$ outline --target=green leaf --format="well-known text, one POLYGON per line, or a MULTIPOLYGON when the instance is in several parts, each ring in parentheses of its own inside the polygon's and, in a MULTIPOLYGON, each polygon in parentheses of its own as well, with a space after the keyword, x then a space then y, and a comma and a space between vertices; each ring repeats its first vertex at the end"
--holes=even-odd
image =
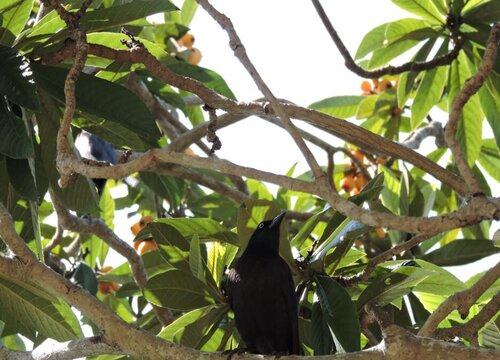
POLYGON ((73 275, 74 282, 81 287, 86 290, 91 294, 95 296, 97 292, 97 280, 95 272, 85 263, 81 262, 77 267, 73 275))
POLYGON ((497 253, 500 252, 500 248, 496 247, 491 240, 480 240, 476 239, 472 240, 460 239, 451 242, 423 256, 422 259, 439 266, 454 266, 467 264, 497 253))
POLYGON ((205 268, 203 262, 202 254, 201 254, 199 238, 198 234, 194 234, 190 242, 189 263, 191 273, 197 278, 201 281, 205 283, 205 268))
POLYGON ((484 169, 488 172, 488 174, 496 180, 500 182, 500 154, 496 145, 493 139, 483 139, 483 144, 479 158, 479 162, 484 169))
POLYGON ((39 103, 36 92, 36 89, 28 62, 14 50, 1 44, 0 47, 0 94, 4 95, 11 101, 20 106, 35 110, 39 109, 39 103))
POLYGON ((179 207, 181 202, 184 195, 184 180, 171 176, 161 175, 154 172, 140 172, 140 178, 144 183, 148 187, 156 194, 162 198, 167 199, 172 209, 175 209, 179 207))
MULTIPOLYGON (((472 166, 479 156, 481 148, 483 114, 481 108, 477 93, 469 99, 462 110, 461 117, 459 122, 456 136, 466 157, 469 166, 472 166)), ((449 97, 448 101, 450 109, 454 98, 462 88, 466 80, 472 76, 469 66, 469 61, 466 56, 460 53, 459 57, 451 64, 449 97)))
POLYGON ((193 0, 185 0, 183 3, 181 10, 181 24, 185 26, 189 26, 195 14, 198 7, 198 5, 197 1, 193 0))
POLYGON ((300 248, 304 241, 309 237, 311 233, 319 222, 320 222, 322 218, 327 212, 331 212, 331 208, 327 208, 311 217, 305 222, 291 241, 291 245, 295 247, 300 248))
POLYGON ((317 289, 316 293, 319 299, 323 313, 327 318, 328 323, 336 339, 345 352, 352 352, 360 350, 360 326, 357 313, 356 308, 349 294, 344 288, 331 278, 326 276, 315 276, 315 281, 317 285, 317 289))
POLYGON ((164 224, 169 225, 176 229, 182 236, 189 238, 196 234, 198 235, 201 242, 217 241, 226 242, 232 244, 238 244, 237 235, 228 230, 222 225, 212 219, 200 218, 161 218, 151 225, 160 224, 164 224))
POLYGON ((386 29, 390 23, 387 23, 380 25, 368 32, 363 38, 359 46, 355 56, 355 60, 359 60, 375 50, 382 47, 386 38, 385 37, 386 29))
POLYGON ((357 307, 359 311, 362 307, 369 302, 373 302, 378 305, 384 306, 401 297, 409 293, 413 287, 434 273, 431 271, 416 267, 403 266, 395 269, 389 273, 384 275, 380 275, 370 283, 360 295, 357 301, 357 307))
POLYGON ((168 271, 158 274, 149 279, 144 289, 144 295, 148 301, 154 304, 169 308, 175 310, 185 311, 213 304, 215 302, 209 288, 201 281, 188 272, 173 269, 168 271))
POLYGON ((385 46, 405 39, 412 39, 417 40, 426 38, 430 35, 435 33, 429 26, 428 22, 419 19, 411 18, 406 18, 389 23, 386 29, 385 36, 385 46), (422 34, 428 35, 423 37, 422 34))
POLYGON ((205 335, 222 320, 223 316, 228 312, 229 308, 227 305, 209 305, 189 312, 183 315, 166 327, 159 333, 159 337, 169 341, 172 341, 178 344, 192 348, 198 349, 208 340, 205 335))
POLYGON ((384 180, 385 186, 382 192, 382 197, 383 205, 387 207, 390 211, 396 214, 399 214, 399 193, 401 186, 400 181, 397 177, 395 173, 389 168, 383 165, 379 167, 384 176, 384 180))
POLYGON ((372 69, 386 65, 390 61, 420 43, 420 40, 415 40, 410 39, 406 40, 403 40, 389 44, 387 46, 378 49, 374 51, 369 61, 367 68, 372 69))
POLYGON ((496 141, 497 147, 500 147, 500 81, 498 78, 494 78, 498 81, 493 80, 495 74, 492 74, 486 81, 480 89, 478 93, 482 109, 489 123, 494 135, 496 141))
POLYGON ((28 158, 34 155, 34 147, 32 142, 27 133, 25 123, 8 109, 5 99, 0 94, 0 137, 3 141, 0 141, 0 153, 12 158, 19 159, 28 158))
POLYGON ((7 158, 7 170, 10 180, 10 182, 16 191, 20 194, 22 198, 32 201, 39 201, 39 196, 36 185, 31 172, 28 161, 27 159, 17 159, 7 158))
POLYGON ((365 98, 362 96, 336 96, 327 98, 309 105, 309 108, 322 112, 331 116, 340 118, 344 119, 355 116, 360 102, 365 98))
MULTIPOLYGON (((87 74, 81 73, 77 81, 75 91, 77 108, 80 110, 119 124, 134 132, 150 145, 157 146, 157 142, 161 135, 157 127, 152 115, 144 104, 136 95, 126 88, 108 81, 97 78, 87 74)), ((36 64, 33 68, 37 84, 61 102, 65 103, 64 89, 64 85, 68 70, 61 68, 36 64)))
POLYGON ((189 77, 199 81, 208 88, 215 91, 224 96, 231 99, 236 100, 235 96, 223 78, 219 74, 214 71, 187 63, 185 62, 177 61, 166 65, 174 72, 178 75, 189 77))
POLYGON ((404 10, 408 11, 425 19, 429 21, 434 24, 445 24, 446 20, 440 13, 433 2, 434 1, 428 0, 393 0, 391 1, 404 10))
POLYGON ((324 314, 319 302, 315 302, 312 307, 311 324, 311 330, 312 332, 311 337, 312 347, 314 351, 314 356, 325 355, 330 355, 333 350, 333 341, 330 330, 328 324, 328 315, 324 314))
POLYGON ((234 246, 230 244, 226 243, 213 242, 210 246, 209 249, 207 262, 207 266, 215 281, 219 285, 225 269, 230 265, 237 253, 238 247, 234 246))
POLYGON ((0 10, 0 44, 12 45, 15 39, 20 33, 25 26, 29 18, 33 5, 33 0, 3 0, 0 10))
POLYGON ((95 213, 99 210, 96 190, 88 178, 78 175, 75 183, 71 186, 62 190, 58 184, 59 174, 56 169, 55 160, 56 162, 56 140, 59 123, 59 119, 61 119, 62 115, 52 99, 44 93, 41 93, 42 110, 37 116, 41 148, 41 156, 47 177, 52 188, 62 201, 67 208, 83 213, 95 213))
POLYGON ((26 332, 37 331, 46 336, 61 342, 79 338, 83 335, 78 320, 71 310, 70 306, 48 293, 43 289, 33 284, 26 283, 16 280, 8 279, 0 275, 0 312, 0 319, 7 323, 11 322, 16 324, 18 331, 22 333, 26 332))
MULTIPOLYGON (((468 3, 464 8, 462 14, 463 19, 468 23, 473 23, 477 22, 482 23, 488 23, 497 22, 500 18, 500 2, 497 0, 482 0, 475 3, 474 6, 468 6, 468 3)), ((473 4, 475 2, 469 1, 473 4)))
MULTIPOLYGON (((446 84, 448 68, 447 66, 441 66, 424 72, 423 77, 418 87, 411 109, 411 129, 416 129, 432 108, 435 105, 440 101, 446 84)), ((437 56, 443 55, 447 50, 447 43, 445 41, 436 55, 437 56)))
MULTIPOLYGON (((412 91, 415 85, 415 81, 420 73, 416 72, 409 71, 404 73, 400 75, 399 82, 397 89, 398 108, 403 108, 411 94, 412 91)), ((422 62, 426 60, 432 49, 437 39, 430 39, 422 46, 412 58, 412 62, 422 62)))
MULTIPOLYGON (((115 28, 128 23, 137 19, 145 18, 150 15, 163 12, 178 10, 173 4, 165 0, 135 0, 135 1, 106 8, 102 7, 93 11, 87 11, 82 17, 79 22, 79 28, 89 33, 115 28)), ((68 37, 68 32, 65 28, 65 22, 53 11, 29 31, 22 35, 22 41, 20 45, 23 50, 28 50, 34 45, 35 41, 39 42, 43 39, 50 38, 54 41, 68 37)))

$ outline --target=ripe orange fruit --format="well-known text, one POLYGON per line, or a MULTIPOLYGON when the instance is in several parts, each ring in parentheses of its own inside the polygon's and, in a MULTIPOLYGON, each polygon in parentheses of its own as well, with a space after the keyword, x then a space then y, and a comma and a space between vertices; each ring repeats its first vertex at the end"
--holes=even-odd
POLYGON ((201 51, 196 48, 191 48, 189 53, 187 61, 191 64, 196 65, 200 63, 202 56, 201 51))
POLYGON ((351 188, 350 195, 351 196, 358 195, 360 193, 360 189, 356 187, 355 186, 352 190, 351 188))
POLYGON ((353 150, 352 153, 361 163, 363 163, 365 156, 360 150, 353 150))
MULTIPOLYGON (((114 282, 102 281, 103 282, 98 282, 98 291, 102 293, 103 294, 108 294, 112 292, 116 292, 120 287, 119 283, 114 282)), ((104 265, 101 270, 103 273, 107 273, 113 269, 114 268, 108 265, 104 265)))
POLYGON ((361 189, 365 188, 363 187, 368 183, 368 179, 362 174, 360 174, 354 177, 355 187, 361 190, 361 189))
POLYGON ((388 80, 387 79, 383 79, 380 83, 378 87, 378 92, 381 93, 385 92, 387 89, 392 87, 392 83, 388 80))
POLYGON ((185 47, 190 48, 193 46, 195 39, 195 38, 192 34, 188 33, 186 33, 178 40, 178 44, 185 47))
POLYGON ((372 90, 372 86, 369 81, 365 80, 361 82, 361 88, 363 92, 368 92, 368 93, 372 90))
POLYGON ((340 182, 340 188, 342 188, 345 192, 349 192, 350 191, 356 186, 354 178, 352 174, 348 174, 350 175, 346 175, 340 182))
POLYGON ((147 240, 140 241, 140 242, 137 249, 138 252, 141 256, 146 253, 151 251, 155 251, 158 250, 158 247, 156 242, 152 239, 145 239, 147 240))
POLYGON ((378 237, 380 238, 384 238, 385 236, 385 232, 382 228, 378 227, 374 229, 376 230, 375 231, 378 237))
POLYGON ((134 234, 132 235, 137 235, 140 231, 143 228, 148 224, 152 222, 154 219, 152 216, 148 215, 141 217, 141 219, 137 222, 131 226, 131 232, 134 234))

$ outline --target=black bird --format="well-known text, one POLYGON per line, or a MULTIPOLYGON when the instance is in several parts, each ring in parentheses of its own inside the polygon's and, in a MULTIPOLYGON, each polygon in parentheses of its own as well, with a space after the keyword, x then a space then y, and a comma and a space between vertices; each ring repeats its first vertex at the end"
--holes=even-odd
MULTIPOLYGON (((114 149, 112 145, 106 141, 84 130, 82 130, 77 136, 75 142, 75 146, 78 150, 82 158, 85 158, 98 161, 106 161, 113 165, 116 163, 116 158, 114 149)), ((92 179, 97 188, 99 195, 101 195, 107 179, 92 179)))
POLYGON ((292 354, 300 354, 300 348, 298 332, 298 307, 291 272, 288 265, 279 255, 280 224, 286 213, 285 211, 271 220, 261 222, 251 237, 246 249, 236 264, 229 272, 223 288, 227 293, 230 305, 234 313, 236 326, 246 346, 245 350, 253 353, 281 355, 292 354))

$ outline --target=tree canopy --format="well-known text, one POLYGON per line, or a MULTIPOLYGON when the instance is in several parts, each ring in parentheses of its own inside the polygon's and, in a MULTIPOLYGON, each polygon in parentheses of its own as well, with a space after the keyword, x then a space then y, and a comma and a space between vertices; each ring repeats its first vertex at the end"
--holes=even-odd
MULTIPOLYGON (((499 233, 492 230, 500 218, 498 183, 500 179, 500 70, 497 54, 500 37, 500 2, 496 0, 391 0, 410 17, 377 26, 366 34, 354 54, 350 54, 319 1, 310 1, 334 46, 345 60, 346 69, 364 78, 357 93, 320 99, 312 104, 293 104, 272 92, 246 52, 236 24, 206 0, 184 0, 179 7, 166 0, 2 0, 0 7, 0 313, 0 359, 142 358, 181 359, 221 358, 222 352, 242 346, 222 285, 227 271, 245 248, 258 223, 287 210, 280 237, 280 253, 293 274, 299 306, 300 339, 305 356, 423 359, 442 357, 490 359, 499 358, 500 263, 462 282, 445 267, 468 264, 498 253, 499 233), (285 175, 248 167, 217 157, 223 142, 217 132, 251 116, 283 128, 306 159, 309 169, 302 174, 293 165, 285 175), (200 61, 204 44, 197 44, 189 26, 196 11, 206 11, 229 36, 231 48, 263 95, 260 100, 240 99, 216 69, 205 69, 200 61), (84 135, 100 138, 115 148, 116 162, 81 150, 77 140, 84 135), (124 212, 141 218, 136 224, 114 222, 116 214, 124 212), (123 241, 114 229, 130 227, 135 241, 123 241), (98 192, 92 179, 109 179, 98 192), (436 140, 432 149, 421 144, 430 137, 436 140), (150 22, 155 13, 163 17, 161 24, 150 22), (339 138, 338 144, 330 144, 325 134, 339 138), (324 153, 321 158, 311 151, 312 146, 324 153), (411 59, 401 64, 401 56, 411 59)), ((269 146, 269 151, 285 154, 288 149, 269 146)))

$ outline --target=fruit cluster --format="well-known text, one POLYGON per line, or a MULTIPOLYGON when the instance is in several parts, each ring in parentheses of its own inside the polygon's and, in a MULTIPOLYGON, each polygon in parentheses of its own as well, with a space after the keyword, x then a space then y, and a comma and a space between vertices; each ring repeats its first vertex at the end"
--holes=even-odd
POLYGON ((371 82, 366 80, 362 81, 361 85, 362 95, 380 94, 384 92, 388 89, 397 87, 397 81, 393 82, 387 79, 381 79, 383 80, 376 79, 372 79, 371 82))
POLYGON ((176 41, 179 47, 179 50, 176 55, 191 64, 196 65, 200 63, 202 56, 201 51, 193 46, 195 38, 191 33, 185 33, 181 38, 176 41), (182 48, 186 48, 183 51, 182 48))
MULTIPOLYGON (((133 247, 141 256, 146 253, 150 251, 155 251, 159 249, 155 240, 151 238, 147 239, 141 240, 133 240, 133 247)), ((143 217, 137 222, 131 226, 131 231, 134 236, 138 234, 142 229, 154 220, 152 216, 147 215, 143 217)))

